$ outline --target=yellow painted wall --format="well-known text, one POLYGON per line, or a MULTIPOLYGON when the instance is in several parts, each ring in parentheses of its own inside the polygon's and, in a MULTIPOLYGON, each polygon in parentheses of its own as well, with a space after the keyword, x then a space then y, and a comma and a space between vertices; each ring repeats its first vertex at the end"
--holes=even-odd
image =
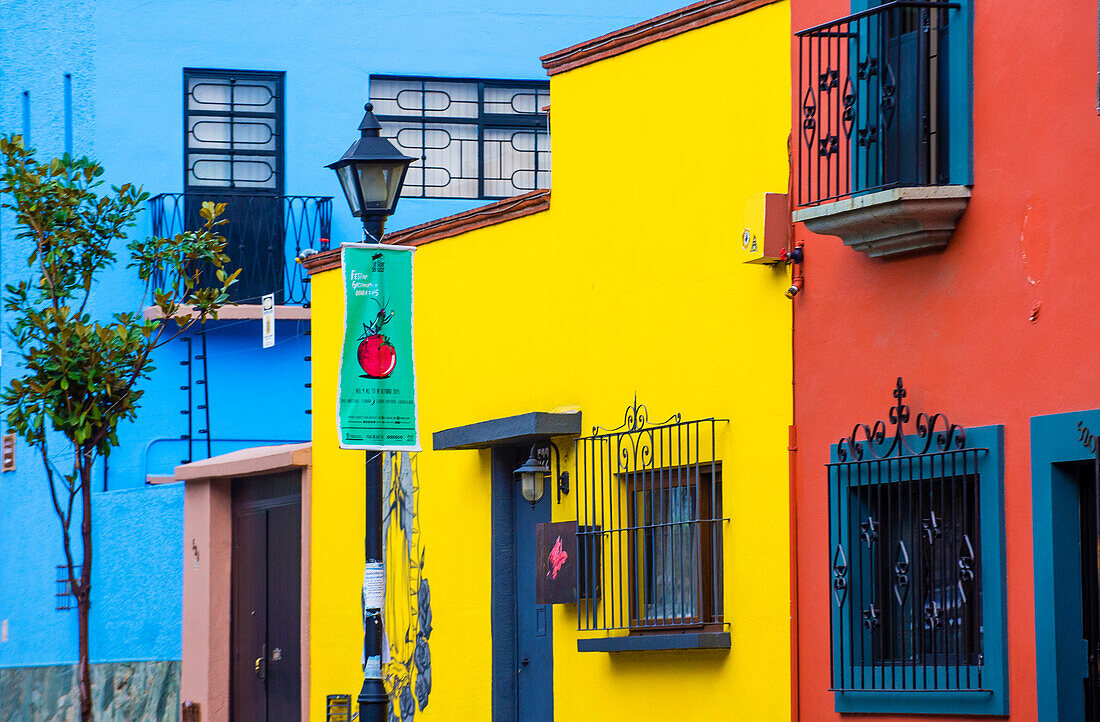
MULTIPOLYGON (((784 297, 786 269, 741 263, 738 254, 746 198, 760 192, 786 190, 789 122, 789 11, 784 1, 552 78, 553 201, 548 211, 421 246, 416 253, 416 353, 423 451, 417 460, 421 533, 432 592, 432 694, 423 721, 491 719, 490 534, 489 451, 430 452, 432 431, 512 414, 580 407, 584 428, 617 426, 636 392, 656 420, 680 411, 685 419, 718 417, 718 454, 723 466, 725 617, 733 640, 730 652, 578 653, 575 607, 554 607, 555 717, 562 721, 601 719, 787 719, 789 715, 789 578, 787 436, 791 407, 790 304, 784 297)), ((323 719, 324 694, 358 691, 360 650, 359 587, 362 571, 362 454, 335 449, 336 357, 343 319, 339 271, 327 271, 313 279, 314 444, 312 674, 313 720, 323 719)), ((555 521, 577 518, 572 494, 552 509, 555 521)), ((572 444, 560 438, 564 468, 572 470, 572 444)))

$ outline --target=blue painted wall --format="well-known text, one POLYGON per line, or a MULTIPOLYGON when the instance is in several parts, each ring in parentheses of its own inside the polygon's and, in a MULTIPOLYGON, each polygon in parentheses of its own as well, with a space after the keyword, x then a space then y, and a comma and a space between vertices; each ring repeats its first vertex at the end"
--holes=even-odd
MULTIPOLYGON (((354 138, 372 73, 509 78, 544 78, 538 56, 676 8, 677 0, 632 0, 598 6, 584 0, 474 0, 463 4, 437 0, 330 1, 279 3, 256 0, 165 2, 70 0, 47 3, 0 0, 0 133, 23 132, 24 91, 29 91, 31 143, 47 158, 65 150, 64 73, 72 74, 74 150, 103 162, 110 183, 136 182, 152 193, 182 192, 182 69, 186 67, 286 71, 286 194, 335 196, 332 240, 358 240, 361 234, 325 164, 338 158, 354 138)), ((147 383, 139 419, 120 433, 121 446, 111 456, 104 493, 100 474, 94 499, 96 542, 91 633, 93 661, 179 659, 183 496, 179 485, 145 486, 146 474, 166 474, 187 455, 186 434, 185 345, 177 341, 156 354, 157 371, 147 383)), ((76 655, 76 613, 55 611, 54 567, 62 561, 59 527, 49 503, 44 477, 28 448, 18 448, 16 471, 0 475, 0 623, 7 620, 8 640, 0 639, 0 667, 73 662, 76 655)), ((309 438, 308 323, 279 322, 275 349, 260 349, 260 321, 224 322, 207 329, 212 437, 213 454, 258 444, 309 438)), ((103 275, 93 310, 99 315, 142 307, 142 289, 123 263, 103 275)), ((402 200, 387 229, 393 230, 465 210, 478 201, 402 200)), ((14 242, 11 212, 0 210, 0 278, 5 284, 26 275, 26 252, 14 242)), ((16 349, 5 335, 0 376, 5 384, 12 378, 16 349)), ((151 232, 146 214, 133 233, 151 232)), ((205 444, 195 444, 195 458, 205 458, 205 444)), ((205 420, 196 415, 193 429, 204 428, 205 420)))

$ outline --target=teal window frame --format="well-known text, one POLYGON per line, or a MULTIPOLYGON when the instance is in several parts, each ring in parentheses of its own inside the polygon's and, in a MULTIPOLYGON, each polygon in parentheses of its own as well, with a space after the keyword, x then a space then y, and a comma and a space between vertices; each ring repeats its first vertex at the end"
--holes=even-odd
MULTIPOLYGON (((982 643, 982 690, 948 689, 941 670, 938 684, 921 689, 880 688, 872 690, 834 690, 835 709, 838 713, 1008 715, 1008 654, 1006 642, 1007 619, 1003 490, 1004 431, 1001 425, 965 428, 966 449, 976 452, 979 509, 982 643)), ((840 513, 830 513, 829 531, 830 566, 840 540, 851 537, 850 528, 859 521, 849 512, 848 494, 837 495, 837 485, 829 483, 830 508, 840 513)), ((839 609, 830 592, 830 609, 833 634, 831 649, 833 670, 846 663, 845 650, 849 640, 843 636, 839 609)), ((857 477, 857 483, 865 484, 903 482, 932 477, 932 473, 903 475, 888 480, 869 478, 874 464, 867 464, 868 476, 857 477)), ((849 563, 848 589, 854 589, 866 581, 853 577, 859 572, 849 563)), ((831 464, 842 463, 839 444, 830 447, 831 464)), ((919 447, 924 442, 915 435, 905 436, 911 447, 919 447)))
POLYGON ((1083 681, 1088 671, 1088 650, 1085 643, 1081 604, 1082 582, 1079 555, 1080 534, 1078 482, 1067 465, 1094 459, 1095 451, 1089 448, 1100 433, 1100 409, 1031 417, 1030 423, 1031 443, 1036 665, 1037 677, 1038 721, 1045 722, 1085 718, 1083 681))

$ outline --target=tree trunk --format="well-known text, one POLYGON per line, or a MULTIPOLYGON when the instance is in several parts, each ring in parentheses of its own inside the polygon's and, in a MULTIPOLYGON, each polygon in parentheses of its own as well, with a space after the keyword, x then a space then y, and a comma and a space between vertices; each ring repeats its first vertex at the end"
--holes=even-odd
POLYGON ((92 560, 92 500, 91 496, 92 472, 92 460, 90 452, 81 452, 79 472, 82 494, 82 516, 81 533, 83 545, 83 561, 77 598, 79 633, 79 661, 78 665, 81 715, 82 722, 93 722, 92 688, 89 649, 89 621, 92 560))

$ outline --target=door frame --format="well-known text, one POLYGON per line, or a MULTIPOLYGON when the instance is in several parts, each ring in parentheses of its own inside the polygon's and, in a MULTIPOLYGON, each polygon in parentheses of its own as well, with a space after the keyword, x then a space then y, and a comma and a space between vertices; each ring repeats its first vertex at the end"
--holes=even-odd
POLYGON ((1100 440, 1100 409, 1031 417, 1031 438, 1034 591, 1035 595, 1035 630, 1038 719, 1042 722, 1082 718, 1084 707, 1083 680, 1087 671, 1087 649, 1083 646, 1082 586, 1080 556, 1079 481, 1070 464, 1093 460, 1100 440))
MULTIPOLYGON (((521 499, 515 471, 526 457, 530 445, 496 445, 491 449, 491 557, 492 719, 497 722, 518 719, 520 705, 518 680, 516 672, 519 662, 518 600, 516 596, 516 545, 515 506, 521 499)), ((553 662, 553 635, 551 626, 550 633, 551 666, 553 662)), ((551 504, 552 495, 544 493, 543 501, 551 504)), ((551 696, 553 691, 553 679, 551 673, 550 686, 551 696)), ((552 611, 548 618, 548 627, 552 624, 552 611)), ((553 702, 551 698, 551 716, 553 713, 553 702)), ((531 543, 534 544, 534 529, 531 543)))
POLYGON ((309 632, 311 509, 311 444, 304 443, 246 449, 179 466, 174 471, 174 480, 184 482, 182 643, 181 704, 198 703, 203 719, 228 719, 230 714, 232 503, 232 479, 295 471, 301 474, 301 561, 300 656, 301 720, 309 720, 310 684, 310 637, 309 632))

